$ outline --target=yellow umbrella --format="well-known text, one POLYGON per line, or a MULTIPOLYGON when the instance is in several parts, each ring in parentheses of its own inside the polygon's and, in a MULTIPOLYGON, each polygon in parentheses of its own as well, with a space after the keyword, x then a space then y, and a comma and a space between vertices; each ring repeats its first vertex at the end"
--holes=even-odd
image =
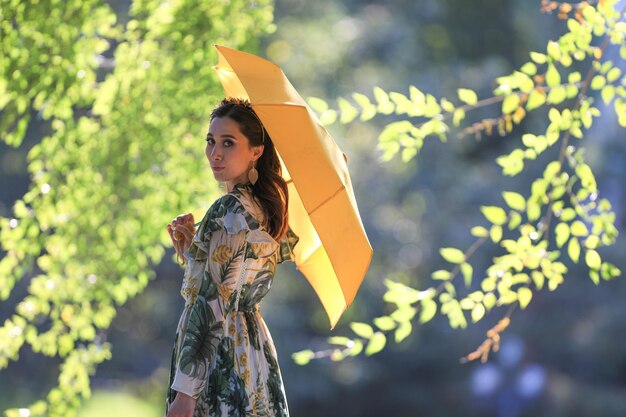
POLYGON ((294 250, 296 265, 313 287, 328 315, 332 330, 345 310, 352 302, 369 266, 373 252, 360 218, 349 175, 345 156, 320 122, 315 114, 297 92, 278 66, 257 56, 216 45, 219 57, 218 63, 215 67, 227 96, 248 99, 273 141, 283 164, 283 176, 289 187, 289 225, 300 239, 294 250))

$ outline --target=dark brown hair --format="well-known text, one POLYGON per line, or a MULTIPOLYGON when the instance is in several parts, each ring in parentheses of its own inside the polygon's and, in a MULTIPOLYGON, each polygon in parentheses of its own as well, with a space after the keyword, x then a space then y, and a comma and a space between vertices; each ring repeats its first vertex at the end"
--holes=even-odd
POLYGON ((286 182, 282 177, 282 170, 278 155, 269 134, 254 111, 249 101, 236 98, 224 98, 211 113, 211 119, 228 117, 238 123, 241 131, 248 140, 251 147, 264 145, 263 153, 256 162, 256 166, 259 176, 257 181, 252 187, 254 195, 258 200, 265 214, 267 232, 278 242, 286 233, 288 226, 288 190, 286 182))

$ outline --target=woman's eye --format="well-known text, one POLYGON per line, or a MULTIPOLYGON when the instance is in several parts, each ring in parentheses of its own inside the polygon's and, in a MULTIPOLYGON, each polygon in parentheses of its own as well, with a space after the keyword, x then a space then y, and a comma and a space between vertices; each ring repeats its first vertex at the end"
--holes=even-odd
POLYGON ((214 139, 210 138, 207 138, 205 139, 208 144, 213 145, 214 143, 214 139))
POLYGON ((227 147, 231 147, 233 144, 233 142, 229 140, 225 140, 227 141, 224 141, 224 146, 227 147))

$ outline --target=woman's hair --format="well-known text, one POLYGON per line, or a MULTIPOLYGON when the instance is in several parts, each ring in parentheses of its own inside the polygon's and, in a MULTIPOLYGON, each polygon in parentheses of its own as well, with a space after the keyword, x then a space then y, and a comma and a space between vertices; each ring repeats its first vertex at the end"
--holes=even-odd
POLYGON ((249 141, 251 146, 257 146, 264 145, 264 150, 260 158, 256 162, 256 168, 259 174, 257 182, 252 186, 253 192, 265 213, 266 225, 269 234, 277 241, 285 235, 288 227, 288 187, 282 176, 282 171, 280 161, 272 140, 254 111, 249 101, 236 98, 224 98, 211 113, 211 119, 228 117, 238 123, 241 131, 249 141))

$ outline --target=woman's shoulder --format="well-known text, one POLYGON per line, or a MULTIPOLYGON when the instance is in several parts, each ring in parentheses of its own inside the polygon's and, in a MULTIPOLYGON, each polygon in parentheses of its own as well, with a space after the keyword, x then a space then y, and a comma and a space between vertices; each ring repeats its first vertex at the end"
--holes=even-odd
POLYGON ((254 197, 250 186, 245 184, 237 184, 229 193, 222 196, 216 200, 214 204, 210 207, 207 214, 209 231, 215 231, 220 229, 224 229, 230 234, 238 233, 242 230, 255 230, 261 228, 263 216, 262 210, 254 197))

